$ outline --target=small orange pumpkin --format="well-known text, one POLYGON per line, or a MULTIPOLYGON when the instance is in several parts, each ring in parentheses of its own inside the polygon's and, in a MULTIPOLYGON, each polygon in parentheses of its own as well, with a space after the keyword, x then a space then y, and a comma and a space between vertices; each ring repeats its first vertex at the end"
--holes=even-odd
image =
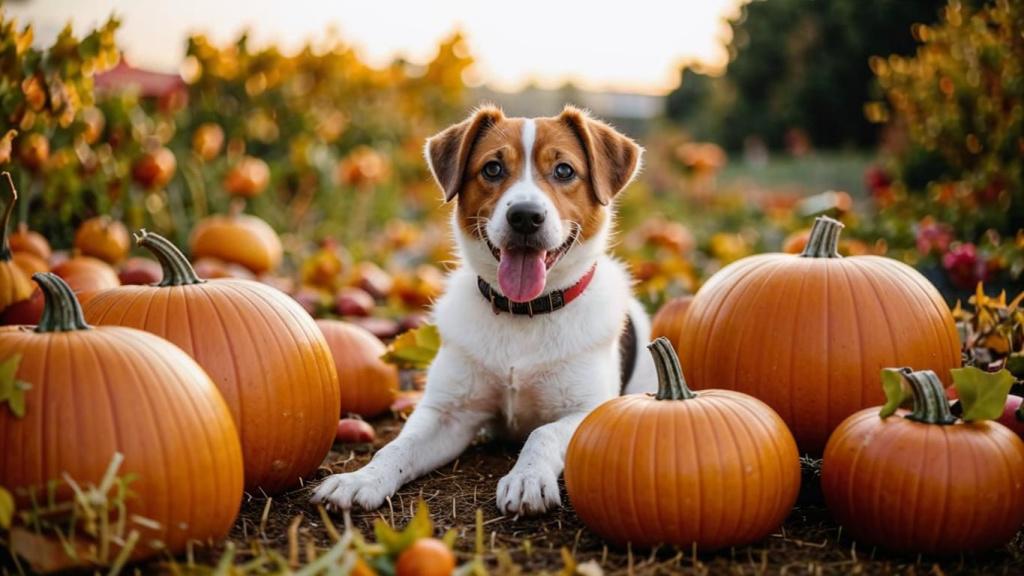
POLYGON ((87 320, 97 325, 114 324, 142 329, 165 338, 182 348, 202 366, 221 390, 238 426, 242 441, 247 490, 275 493, 297 484, 300 478, 313 473, 331 448, 340 411, 338 381, 330 350, 314 320, 286 294, 258 282, 238 279, 201 280, 176 246, 158 235, 140 231, 136 237, 139 245, 151 251, 161 264, 164 277, 158 286, 126 286, 102 292, 83 304, 87 320))
POLYGON ((383 361, 381 357, 386 351, 386 347, 377 337, 360 327, 339 320, 322 319, 316 321, 324 335, 332 354, 339 378, 341 402, 341 414, 353 413, 365 417, 372 417, 387 411, 396 398, 399 386, 399 375, 396 367, 383 361))
POLYGON ((398 557, 395 567, 395 576, 448 576, 452 574, 455 568, 455 558, 450 548, 443 541, 428 537, 418 539, 405 549, 398 557))
POLYGON ((675 298, 667 302, 660 308, 652 319, 651 334, 652 340, 664 336, 671 342, 678 355, 682 354, 680 344, 686 314, 693 300, 693 295, 683 295, 675 298))
POLYGON ((26 224, 22 222, 18 226, 15 232, 9 235, 9 241, 11 250, 16 253, 21 252, 32 255, 48 263, 52 253, 51 246, 44 236, 35 231, 29 230, 26 224))
POLYGON ((127 255, 130 249, 130 240, 128 232, 124 224, 107 216, 98 216, 84 221, 77 229, 74 240, 74 245, 82 254, 95 257, 113 265, 120 263, 127 255))
POLYGON ((795 441, 779 416, 764 403, 743 393, 715 389, 693 392, 687 387, 671 344, 663 337, 649 345, 659 375, 658 395, 625 395, 603 403, 583 420, 569 443, 565 463, 565 483, 572 504, 583 522, 600 536, 618 544, 648 545, 671 544, 687 549, 694 545, 705 551, 758 541, 779 527, 794 504, 800 487, 800 465, 795 441))
POLYGON ((174 176, 177 167, 176 158, 173 152, 167 148, 161 146, 142 154, 132 166, 132 175, 136 182, 148 190, 160 189, 167 185, 174 176))
POLYGON ((190 240, 190 248, 194 259, 208 257, 239 264, 258 274, 273 270, 280 264, 283 254, 283 249, 278 235, 265 221, 255 216, 240 213, 241 205, 236 202, 228 215, 217 215, 208 217, 199 222, 193 231, 190 240))
POLYGON ((46 262, 31 254, 26 252, 15 252, 12 253, 12 260, 29 278, 35 273, 49 272, 49 266, 46 262))
POLYGON ((54 266, 52 271, 68 283, 79 297, 84 294, 106 290, 120 286, 120 281, 116 272, 110 265, 103 261, 89 256, 76 255, 54 266))
MULTIPOLYGON (((81 485, 98 485, 116 453, 124 456, 118 475, 134 475, 126 501, 128 526, 144 535, 134 549, 134 558, 161 552, 150 544, 159 540, 173 553, 182 552, 190 542, 226 537, 239 509, 243 488, 241 448, 227 405, 207 375, 191 358, 167 341, 141 331, 118 327, 89 327, 70 288, 54 274, 35 275, 46 301, 43 318, 35 329, 23 326, 0 329, 0 359, 21 356, 15 378, 26 383, 23 417, 15 416, 7 405, 0 408, 0 484, 15 493, 20 505, 28 508, 32 489, 37 502, 45 501, 48 481, 62 481, 65 474, 81 485), (136 522, 135 516, 152 520, 157 524, 136 522)), ((72 496, 70 488, 64 484, 56 493, 57 502, 72 496)))
POLYGON ((892 365, 914 365, 946 374, 961 363, 960 342, 950 310, 936 289, 916 270, 896 260, 875 256, 840 257, 838 250, 841 222, 821 216, 815 221, 809 241, 801 255, 765 254, 744 258, 720 270, 701 287, 688 310, 681 343, 681 361, 695 389, 711 387, 737 390, 760 398, 779 413, 792 431, 802 451, 819 456, 830 434, 843 419, 856 411, 883 402, 878 370, 892 365))
MULTIPOLYGON (((1010 429, 994 421, 962 422, 951 414, 944 386, 933 371, 886 370, 911 388, 914 411, 895 411, 903 392, 892 391, 888 409, 868 408, 849 417, 838 426, 828 442, 823 458, 821 484, 828 509, 858 542, 908 553, 950 554, 988 549, 1010 541, 1024 522, 1024 442, 1010 429)), ((1000 399, 995 414, 999 414, 1004 401, 1000 399)))
POLYGON ((260 195, 266 188, 269 182, 270 172, 268 165, 261 159, 249 156, 243 156, 237 163, 228 170, 223 184, 226 191, 233 196, 245 198, 251 198, 260 195))
POLYGON ((6 204, 0 224, 3 228, 0 232, 0 312, 15 303, 28 299, 32 291, 32 286, 28 277, 25 273, 12 259, 12 254, 9 243, 7 229, 13 209, 18 197, 12 178, 8 172, 2 172, 10 193, 10 199, 6 204))
POLYGON ((199 157, 205 161, 213 160, 220 152, 223 147, 225 139, 225 133, 219 124, 208 122, 199 126, 193 136, 192 144, 193 150, 199 157))

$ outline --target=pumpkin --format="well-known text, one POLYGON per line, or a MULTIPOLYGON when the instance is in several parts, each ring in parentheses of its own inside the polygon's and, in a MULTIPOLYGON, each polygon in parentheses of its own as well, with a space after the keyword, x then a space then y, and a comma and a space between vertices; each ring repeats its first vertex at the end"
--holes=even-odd
POLYGON ((694 392, 687 387, 671 343, 663 336, 648 346, 654 358, 659 378, 657 395, 636 394, 618 397, 597 407, 582 421, 569 443, 565 463, 565 484, 572 504, 582 521, 601 537, 621 545, 650 546, 665 544, 707 550, 754 542, 776 530, 792 508, 800 487, 800 465, 796 444, 780 417, 764 403, 749 395, 733 391, 712 389, 694 392))
POLYGON ((49 261, 52 253, 51 247, 45 237, 37 232, 29 230, 25 223, 20 223, 15 232, 9 235, 9 242, 11 250, 16 253, 20 252, 29 254, 47 262, 49 261))
POLYGON ((395 576, 448 576, 452 574, 455 568, 455 558, 450 548, 442 541, 435 538, 418 538, 398 556, 395 566, 395 576))
POLYGON ((12 252, 12 260, 18 268, 22 270, 26 276, 30 277, 36 273, 49 272, 49 266, 46 262, 31 254, 26 252, 12 252))
POLYGON ((790 427, 802 451, 819 456, 832 430, 848 415, 883 401, 878 374, 882 367, 909 364, 946 374, 961 363, 960 344, 952 314, 935 288, 914 269, 895 260, 876 256, 840 257, 837 251, 841 223, 821 216, 814 223, 810 239, 801 255, 767 254, 745 258, 722 269, 705 283, 696 295, 687 314, 681 341, 681 361, 695 389, 714 387, 737 390, 758 397, 778 412, 790 427))
MULTIPOLYGON (((208 376, 190 357, 167 341, 141 331, 119 327, 89 327, 70 288, 54 274, 35 275, 46 301, 44 316, 37 327, 8 327, 0 329, 0 358, 20 357, 15 378, 30 385, 25 392, 23 417, 15 416, 7 405, 0 408, 0 484, 14 492, 20 507, 29 508, 32 490, 38 503, 45 500, 47 482, 69 477, 82 486, 99 484, 116 453, 124 456, 117 475, 136 477, 130 484, 131 495, 125 499, 128 531, 137 529, 143 535, 134 549, 135 558, 160 552, 150 544, 159 540, 173 553, 184 551, 189 542, 223 538, 232 527, 243 494, 242 457, 237 433, 226 404, 208 376), (135 522, 135 516, 152 520, 156 523, 135 522)), ((63 484, 57 492, 57 501, 73 497, 70 488, 63 484)))
POLYGON ((136 243, 152 252, 163 268, 163 280, 156 286, 125 286, 100 293, 83 305, 88 322, 100 325, 114 324, 147 330, 181 347, 204 368, 224 395, 241 435, 247 490, 275 493, 298 484, 299 479, 314 472, 330 450, 340 412, 338 380, 328 345, 312 318, 286 295, 259 282, 235 279, 201 280, 174 245, 158 235, 140 231, 136 243))
POLYGON ((258 274, 275 269, 281 262, 283 249, 278 235, 266 222, 255 216, 240 213, 241 205, 235 204, 229 215, 217 215, 208 217, 200 221, 193 230, 190 240, 190 249, 194 258, 209 257, 241 265, 258 274))
POLYGON ((163 188, 173 177, 177 167, 176 158, 173 152, 165 147, 158 147, 142 154, 132 166, 132 175, 135 181, 145 189, 152 190, 163 188))
POLYGON ((76 255, 54 266, 52 271, 68 283, 79 297, 84 294, 106 290, 120 286, 120 280, 114 269, 104 261, 88 256, 76 255))
POLYGON ((372 417, 387 411, 396 398, 399 386, 399 375, 396 367, 383 361, 381 357, 386 351, 384 344, 375 336, 364 329, 342 321, 325 319, 316 321, 330 347, 340 384, 341 414, 353 413, 365 417, 372 417))
POLYGON ((7 229, 11 215, 18 197, 12 178, 8 172, 3 172, 10 194, 10 200, 6 203, 0 224, 3 228, 0 232, 0 312, 15 303, 28 299, 32 291, 32 286, 28 276, 12 259, 12 254, 8 240, 7 229))
POLYGON ((81 254, 98 258, 110 264, 115 265, 124 260, 130 249, 130 240, 128 232, 124 224, 107 216, 99 216, 84 221, 77 230, 74 239, 74 245, 81 254))
POLYGON ((223 147, 225 136, 224 130, 217 123, 207 122, 199 126, 193 136, 192 144, 193 150, 202 160, 207 161, 213 160, 220 152, 223 147))
POLYGON ((225 189, 230 195, 245 198, 251 198, 260 195, 265 189, 269 183, 270 173, 268 165, 261 159, 249 156, 244 156, 228 170, 223 183, 225 189))
POLYGON ((963 422, 952 416, 942 383, 933 371, 886 370, 911 388, 913 411, 896 411, 902 392, 890 392, 889 410, 871 408, 855 413, 839 425, 828 442, 823 458, 821 484, 825 502, 835 518, 858 542, 903 552, 947 554, 983 550, 1009 542, 1024 521, 1024 442, 1005 426, 991 421, 963 422))
POLYGON ((656 339, 663 336, 669 340, 678 354, 682 355, 680 343, 685 316, 693 300, 693 295, 685 295, 673 299, 666 303, 660 308, 652 319, 651 332, 651 338, 656 339))

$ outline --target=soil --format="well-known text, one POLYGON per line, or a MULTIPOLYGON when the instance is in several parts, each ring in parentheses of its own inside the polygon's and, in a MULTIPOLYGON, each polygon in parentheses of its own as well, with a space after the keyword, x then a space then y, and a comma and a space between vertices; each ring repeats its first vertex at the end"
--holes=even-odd
MULTIPOLYGON (((563 488, 562 500, 566 507, 540 518, 514 518, 500 514, 495 505, 496 482, 512 467, 519 446, 497 443, 477 443, 453 463, 406 486, 383 508, 375 512, 353 511, 348 519, 338 513, 332 516, 340 531, 346 521, 372 540, 374 519, 382 518, 394 527, 403 527, 412 516, 419 497, 428 503, 438 537, 450 529, 457 530, 456 554, 461 564, 474 556, 476 509, 483 510, 485 560, 494 573, 558 573, 565 564, 562 550, 566 550, 581 564, 592 560, 609 574, 1024 574, 1024 538, 1020 535, 1004 548, 980 555, 937 558, 896 556, 871 548, 860 547, 844 536, 823 505, 817 487, 815 462, 804 462, 804 486, 798 504, 779 531, 757 544, 693 556, 692 551, 667 548, 650 551, 611 548, 582 525, 572 510, 563 488)), ((332 542, 316 507, 307 502, 316 480, 334 472, 354 471, 365 464, 374 452, 397 434, 402 422, 391 418, 374 422, 378 437, 372 446, 335 445, 315 479, 300 489, 271 498, 254 495, 247 496, 240 516, 229 538, 237 548, 235 563, 241 563, 270 548, 286 559, 291 555, 303 559, 311 546, 322 553, 332 542), (288 531, 298 517, 301 521, 292 539, 288 531), (289 551, 292 540, 299 542, 296 553, 289 551)), ((223 546, 198 557, 215 564, 223 546)))

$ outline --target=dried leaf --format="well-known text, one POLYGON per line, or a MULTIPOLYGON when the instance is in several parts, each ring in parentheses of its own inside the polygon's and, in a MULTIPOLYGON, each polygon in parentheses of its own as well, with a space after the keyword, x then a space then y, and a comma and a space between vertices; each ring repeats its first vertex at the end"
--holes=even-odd
POLYGON ((389 556, 397 556, 417 540, 422 538, 431 537, 433 533, 433 524, 427 506, 423 500, 419 500, 416 513, 407 526, 400 533, 392 528, 382 518, 374 521, 374 532, 377 540, 384 548, 389 556))
POLYGON ((426 369, 433 360, 441 346, 441 338, 436 326, 431 324, 426 324, 414 330, 408 331, 398 336, 389 346, 387 352, 381 357, 385 361, 405 368, 418 369, 426 369))
POLYGON ((987 372, 974 367, 952 369, 953 382, 963 408, 962 419, 966 421, 993 420, 998 419, 1003 413, 1007 396, 1014 380, 1010 372, 1004 369, 994 373, 987 372))
POLYGON ((10 492, 4 488, 0 486, 0 528, 6 529, 10 529, 12 520, 16 509, 15 502, 10 492))
POLYGON ((17 379, 16 375, 22 355, 15 354, 0 362, 0 404, 6 403, 13 415, 19 418, 23 417, 25 413, 25 392, 32 387, 26 382, 17 379))

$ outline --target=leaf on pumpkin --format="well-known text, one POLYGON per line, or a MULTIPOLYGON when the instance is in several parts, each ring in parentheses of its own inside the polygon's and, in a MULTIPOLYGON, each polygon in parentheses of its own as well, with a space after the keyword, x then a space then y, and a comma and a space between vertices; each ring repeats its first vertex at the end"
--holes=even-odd
POLYGON ((19 418, 23 417, 25 413, 25 392, 30 389, 31 385, 16 378, 16 374, 22 357, 16 354, 0 362, 0 404, 6 403, 13 415, 19 418))
POLYGON ((0 528, 6 529, 10 529, 13 517, 16 509, 14 499, 11 493, 3 487, 0 487, 0 528))
POLYGON ((408 331, 400 335, 388 346, 388 351, 381 357, 385 361, 405 368, 420 369, 426 369, 433 360, 441 346, 441 338, 436 326, 431 324, 426 324, 414 330, 408 331))
POLYGON ((397 556, 417 540, 422 538, 431 537, 433 533, 433 524, 427 507, 424 501, 420 500, 417 506, 417 510, 413 518, 401 532, 397 531, 380 518, 374 521, 374 532, 378 542, 383 546, 388 555, 397 556))
POLYGON ((968 367, 951 370, 954 385, 963 408, 962 419, 966 421, 991 420, 998 419, 1003 413, 1007 396, 1014 381, 1012 374, 1004 369, 994 373, 986 372, 974 367, 968 367))
POLYGON ((908 372, 909 368, 887 368, 881 370, 881 377, 883 390, 885 394, 886 401, 879 413, 880 417, 884 419, 892 415, 906 402, 912 397, 912 393, 910 389, 906 384, 904 378, 904 374, 908 372))

